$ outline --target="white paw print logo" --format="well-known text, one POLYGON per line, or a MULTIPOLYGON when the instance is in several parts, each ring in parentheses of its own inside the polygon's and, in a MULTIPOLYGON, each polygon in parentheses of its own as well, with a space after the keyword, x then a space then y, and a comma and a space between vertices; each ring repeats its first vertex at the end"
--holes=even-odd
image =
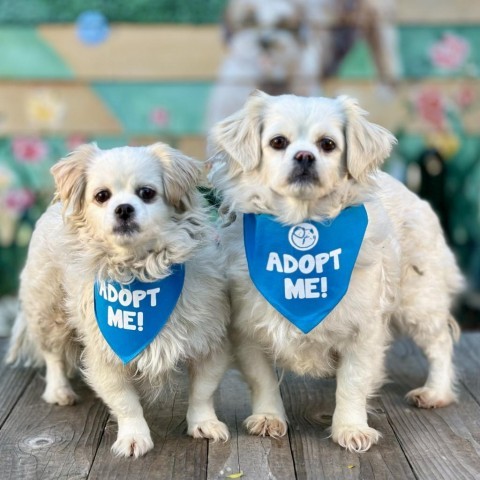
POLYGON ((296 249, 302 251, 310 250, 317 244, 319 237, 318 230, 314 225, 307 223, 301 223, 290 228, 288 236, 289 241, 292 246, 296 249))

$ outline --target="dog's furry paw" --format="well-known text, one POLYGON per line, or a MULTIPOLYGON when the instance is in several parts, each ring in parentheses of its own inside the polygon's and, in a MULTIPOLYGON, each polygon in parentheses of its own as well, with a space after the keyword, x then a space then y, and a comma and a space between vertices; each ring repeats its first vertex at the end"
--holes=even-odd
POLYGON ((246 419, 244 423, 249 433, 253 435, 264 436, 269 436, 275 438, 284 436, 287 432, 287 423, 282 417, 270 414, 253 414, 246 419))
POLYGON ((134 433, 126 435, 118 436, 116 441, 112 446, 112 451, 116 456, 123 457, 132 457, 137 458, 145 454, 152 449, 154 445, 150 435, 150 433, 146 434, 138 433, 134 433))
POLYGON ((437 408, 444 407, 456 401, 456 395, 452 392, 442 393, 444 394, 439 393, 435 390, 428 387, 421 387, 411 391, 407 393, 406 398, 409 402, 418 407, 427 409, 430 408, 437 408))
POLYGON ((370 449, 370 447, 378 442, 381 436, 380 432, 366 425, 344 425, 337 427, 332 427, 332 439, 341 446, 351 452, 362 453, 370 449))
POLYGON ((57 404, 63 406, 72 405, 76 402, 78 398, 74 391, 72 390, 70 386, 63 386, 59 387, 51 388, 46 388, 41 398, 46 402, 52 404, 57 404))
POLYGON ((214 442, 218 441, 222 441, 226 442, 230 437, 229 431, 227 426, 222 422, 218 420, 208 420, 196 423, 191 427, 189 427, 188 432, 192 437, 197 438, 206 438, 210 439, 214 442))

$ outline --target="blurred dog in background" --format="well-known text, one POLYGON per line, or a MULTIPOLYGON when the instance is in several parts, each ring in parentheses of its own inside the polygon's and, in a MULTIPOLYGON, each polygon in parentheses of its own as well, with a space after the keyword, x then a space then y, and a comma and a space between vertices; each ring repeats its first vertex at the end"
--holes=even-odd
POLYGON ((381 84, 392 86, 399 77, 399 66, 394 18, 395 0, 229 0, 225 11, 223 24, 228 51, 219 71, 218 79, 211 95, 207 115, 207 128, 239 109, 253 90, 258 88, 272 95, 290 93, 306 96, 314 96, 321 94, 321 84, 324 79, 336 74, 341 63, 356 41, 363 35, 371 50, 381 84))
POLYGON ((229 0, 224 16, 224 25, 225 37, 228 47, 228 52, 220 68, 218 79, 212 93, 207 114, 207 127, 211 126, 240 108, 252 90, 259 88, 271 94, 280 94, 288 91, 303 95, 314 95, 319 93, 318 73, 320 68, 318 51, 314 42, 310 41, 310 34, 305 19, 305 4, 303 0, 229 0))

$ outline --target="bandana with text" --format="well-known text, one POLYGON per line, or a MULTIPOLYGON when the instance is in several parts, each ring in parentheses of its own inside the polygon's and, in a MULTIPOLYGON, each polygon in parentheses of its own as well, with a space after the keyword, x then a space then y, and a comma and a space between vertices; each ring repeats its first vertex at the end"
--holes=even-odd
POLYGON ((94 300, 95 314, 100 331, 111 348, 124 363, 128 363, 142 352, 155 338, 167 322, 178 301, 183 288, 185 272, 184 265, 177 264, 172 266, 170 275, 160 280, 145 283, 137 280, 127 284, 122 284, 111 281, 95 281, 94 286, 94 300))
POLYGON ((244 214, 244 239, 246 255, 250 276, 257 289, 274 308, 303 332, 307 333, 317 326, 337 305, 347 292, 353 270, 368 224, 368 217, 364 205, 344 209, 337 217, 322 223, 308 220, 293 226, 285 226, 278 222, 275 217, 265 214, 244 214))

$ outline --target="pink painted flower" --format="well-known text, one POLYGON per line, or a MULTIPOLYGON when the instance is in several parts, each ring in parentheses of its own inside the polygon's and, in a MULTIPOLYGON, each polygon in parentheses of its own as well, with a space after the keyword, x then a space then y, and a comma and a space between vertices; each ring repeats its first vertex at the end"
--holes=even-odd
POLYGON ((416 96, 415 105, 417 111, 421 118, 429 124, 439 129, 443 129, 446 125, 445 107, 444 100, 439 90, 432 88, 424 89, 416 96))
POLYGON ((75 150, 81 145, 88 143, 88 138, 80 134, 75 134, 77 135, 70 135, 66 141, 66 144, 68 152, 74 151, 75 150))
POLYGON ((471 85, 463 85, 456 93, 456 102, 460 107, 465 108, 469 107, 474 103, 476 99, 476 95, 475 90, 471 85))
POLYGON ((150 119, 153 124, 160 127, 164 127, 169 124, 170 119, 169 114, 167 110, 161 107, 156 107, 151 111, 150 115, 150 119))
POLYGON ((6 192, 4 199, 4 204, 5 208, 12 212, 17 213, 22 213, 34 204, 35 200, 35 194, 31 190, 24 188, 16 188, 6 192))
POLYGON ((456 70, 463 66, 470 52, 470 43, 465 39, 452 33, 445 33, 440 41, 434 44, 430 49, 430 57, 432 62, 435 66, 445 70, 456 70))
POLYGON ((49 152, 48 145, 44 141, 39 138, 21 137, 17 137, 12 140, 12 149, 14 157, 19 161, 27 163, 36 163, 40 162, 46 158, 49 152))

